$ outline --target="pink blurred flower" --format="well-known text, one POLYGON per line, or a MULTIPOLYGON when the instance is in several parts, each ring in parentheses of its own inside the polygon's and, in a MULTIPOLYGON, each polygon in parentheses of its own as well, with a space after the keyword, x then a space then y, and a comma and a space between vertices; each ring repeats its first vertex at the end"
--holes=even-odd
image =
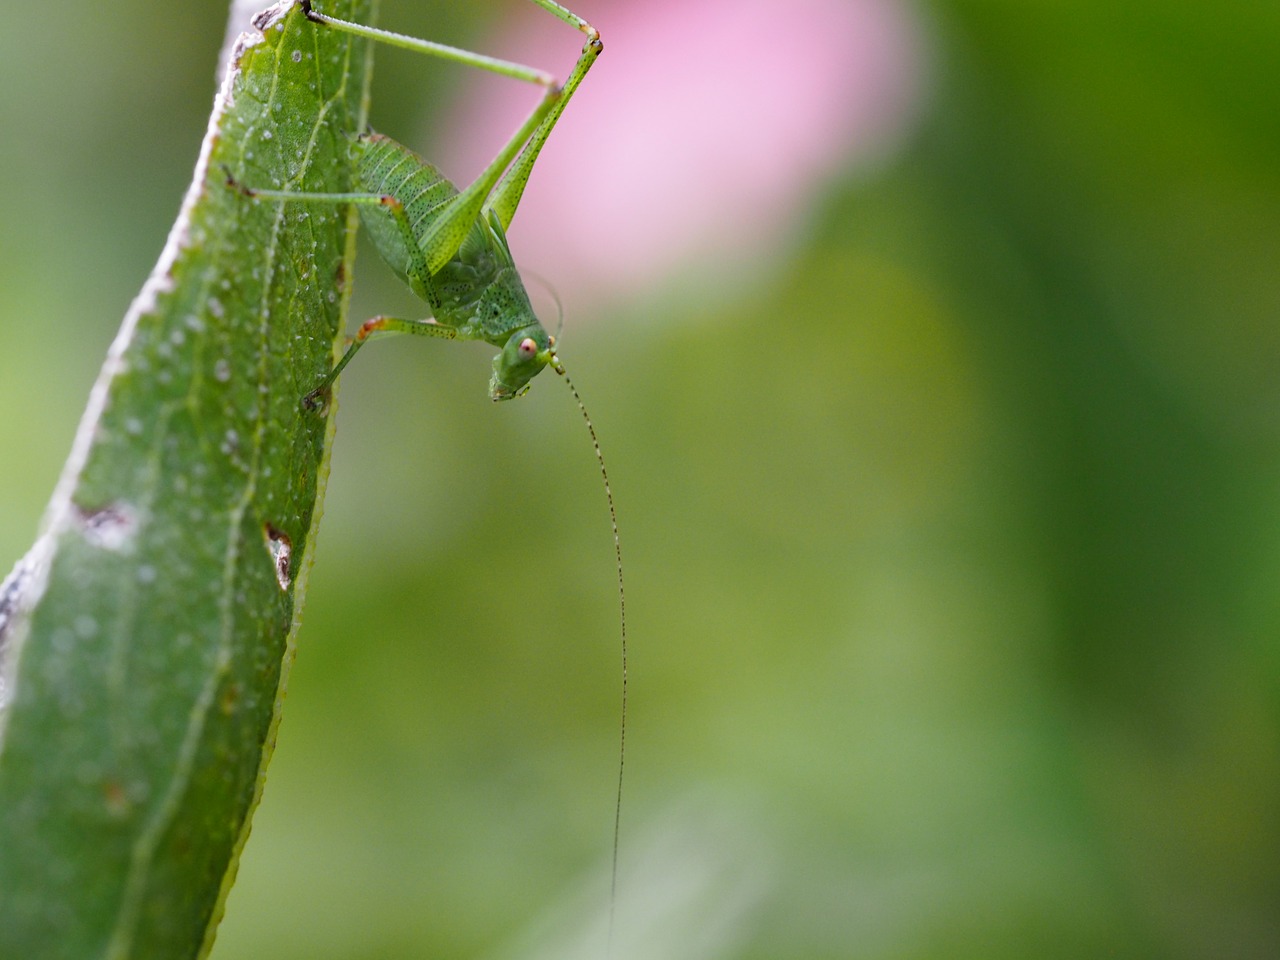
MULTIPOLYGON (((573 9, 600 28, 606 48, 543 151, 511 230, 512 247, 521 266, 548 278, 581 320, 605 301, 658 290, 682 278, 704 286, 749 275, 762 257, 776 257, 803 221, 825 180, 850 165, 882 156, 898 142, 916 114, 922 86, 918 23, 901 0, 581 0, 573 9)), ((537 93, 522 94, 509 80, 477 77, 452 119, 444 168, 464 181, 474 175, 524 117, 537 93)), ((566 76, 583 37, 533 5, 521 5, 484 50, 566 76)))

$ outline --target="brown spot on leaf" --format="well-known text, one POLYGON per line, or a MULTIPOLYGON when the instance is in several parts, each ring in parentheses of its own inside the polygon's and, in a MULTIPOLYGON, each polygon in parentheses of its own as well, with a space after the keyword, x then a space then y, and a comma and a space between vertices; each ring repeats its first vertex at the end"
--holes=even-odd
POLYGON ((229 716, 233 714, 241 699, 241 685, 237 682, 230 682, 224 689, 221 695, 219 702, 220 707, 223 714, 229 716))
POLYGON ((102 786, 104 801, 108 814, 114 818, 121 819, 127 816, 132 805, 125 787, 119 780, 112 778, 105 781, 102 786))

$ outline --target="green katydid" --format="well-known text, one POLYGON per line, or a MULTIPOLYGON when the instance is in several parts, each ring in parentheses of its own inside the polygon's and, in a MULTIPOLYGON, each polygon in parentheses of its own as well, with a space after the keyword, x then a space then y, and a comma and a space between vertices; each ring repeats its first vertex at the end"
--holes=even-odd
POLYGON ((588 40, 568 80, 560 87, 549 74, 515 63, 330 17, 316 11, 308 0, 301 5, 309 19, 319 24, 414 51, 429 54, 542 86, 545 95, 526 121, 479 176, 461 192, 428 163, 391 138, 372 133, 359 136, 352 145, 356 181, 362 192, 321 194, 236 186, 251 197, 297 202, 356 204, 380 255, 432 310, 432 318, 422 321, 380 316, 365 322, 327 378, 304 399, 308 406, 315 405, 370 336, 382 333, 415 334, 449 339, 486 341, 502 349, 493 364, 489 395, 495 402, 523 395, 533 377, 548 365, 563 375, 553 342, 534 313, 504 237, 538 155, 568 101, 604 47, 595 28, 553 0, 531 0, 587 35, 588 40))
POLYGON ((544 96, 525 122, 470 185, 460 191, 431 165, 391 138, 371 133, 359 135, 352 144, 356 193, 317 193, 258 188, 228 179, 229 184, 251 198, 288 202, 354 204, 380 255, 432 310, 430 319, 416 321, 378 315, 364 323, 326 378, 301 400, 306 408, 319 407, 333 383, 364 343, 374 334, 412 334, 459 340, 483 340, 501 349, 494 360, 488 393, 495 402, 524 395, 532 378, 548 365, 565 379, 586 422, 604 484, 614 542, 620 607, 622 684, 618 779, 614 820, 612 887, 616 891, 627 699, 627 655, 622 561, 615 505, 597 435, 582 400, 555 351, 555 343, 533 311, 505 237, 537 157, 568 102, 603 49, 597 29, 553 0, 531 0, 588 37, 574 68, 562 87, 547 73, 520 64, 327 16, 304 0, 300 5, 309 19, 322 26, 482 69, 544 87, 544 96))

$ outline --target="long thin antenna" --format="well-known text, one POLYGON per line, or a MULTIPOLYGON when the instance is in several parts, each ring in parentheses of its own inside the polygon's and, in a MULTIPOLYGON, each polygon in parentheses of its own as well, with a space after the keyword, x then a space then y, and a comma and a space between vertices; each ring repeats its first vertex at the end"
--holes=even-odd
POLYGON ((535 272, 526 268, 521 270, 521 276, 526 280, 532 279, 540 285, 555 304, 557 316, 557 323, 554 335, 551 339, 553 343, 559 342, 565 319, 565 313, 563 303, 557 291, 548 279, 535 272))
POLYGON ((570 390, 584 418, 601 472, 608 505, 615 550, 620 617, 621 663, 621 704, 618 773, 612 857, 610 903, 608 934, 609 953, 611 954, 616 907, 619 844, 625 758, 628 683, 627 654, 626 611, 622 555, 616 509, 601 448, 593 423, 577 390, 558 357, 553 352, 550 363, 555 372, 561 376, 570 390))

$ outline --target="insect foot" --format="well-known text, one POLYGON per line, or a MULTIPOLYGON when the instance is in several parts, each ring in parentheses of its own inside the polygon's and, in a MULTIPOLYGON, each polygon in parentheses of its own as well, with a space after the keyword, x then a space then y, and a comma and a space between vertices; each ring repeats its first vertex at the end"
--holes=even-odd
POLYGON ((250 189, 235 178, 229 167, 223 165, 221 168, 224 174, 226 187, 235 191, 248 198, 255 198, 257 194, 254 190, 250 189))
POLYGON ((327 414, 331 395, 330 385, 326 384, 315 389, 304 396, 301 401, 301 405, 304 410, 318 413, 322 415, 327 414))

